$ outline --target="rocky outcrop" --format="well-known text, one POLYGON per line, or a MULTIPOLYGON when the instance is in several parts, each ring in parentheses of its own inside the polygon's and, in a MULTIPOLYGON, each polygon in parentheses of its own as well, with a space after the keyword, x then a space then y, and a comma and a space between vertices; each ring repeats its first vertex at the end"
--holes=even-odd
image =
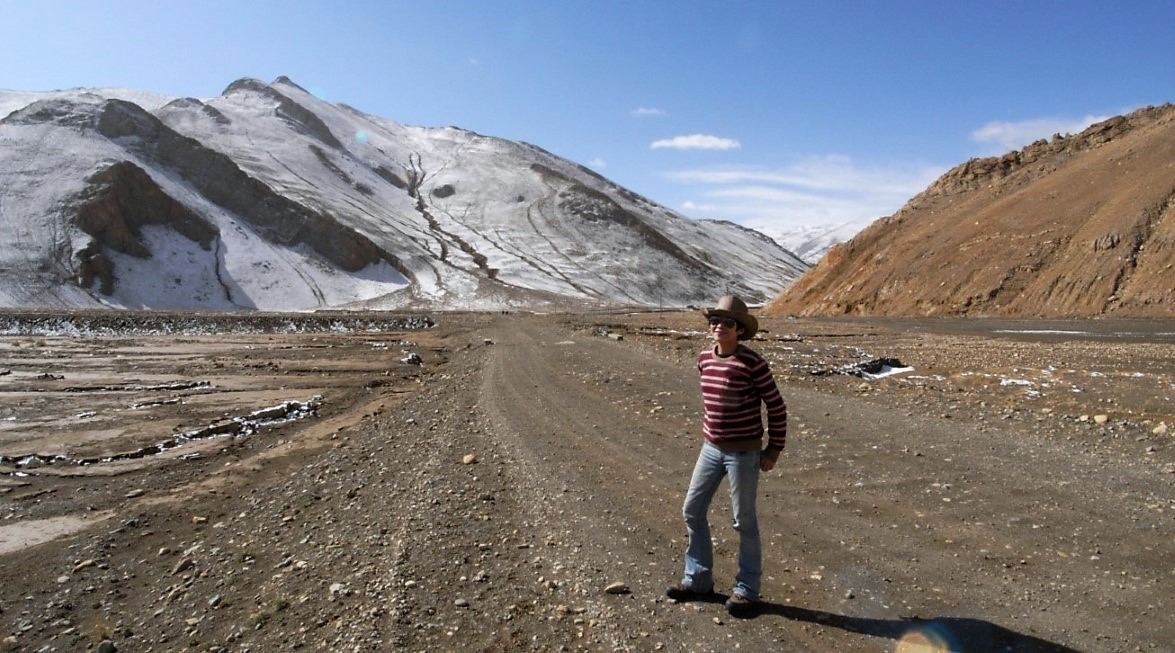
POLYGON ((121 161, 93 175, 86 181, 91 185, 77 212, 76 225, 104 246, 139 257, 149 257, 150 253, 138 238, 140 228, 149 224, 165 226, 198 243, 207 251, 218 232, 216 228, 162 191, 146 172, 131 162, 121 161))
POLYGON ((183 114, 194 108, 217 124, 223 126, 231 125, 231 120, 221 112, 213 107, 194 98, 180 98, 170 102, 161 108, 156 115, 162 119, 166 120, 166 117, 173 114, 183 114))
POLYGON ((876 222, 849 241, 832 249, 818 264, 767 306, 766 313, 807 315, 990 316, 1088 317, 1108 315, 1150 317, 1175 315, 1175 104, 1145 109, 1092 126, 1076 136, 1054 138, 996 158, 972 160, 949 171, 894 215, 876 222))
POLYGON ((898 214, 914 209, 936 198, 957 195, 983 188, 1001 185, 1013 176, 1020 185, 1056 172, 1072 157, 1088 152, 1156 122, 1171 121, 1172 104, 1155 107, 1146 107, 1126 116, 1118 116, 1093 125, 1076 135, 1055 135, 1049 140, 1038 140, 1021 150, 1009 152, 1001 156, 972 159, 950 170, 933 183, 922 193, 912 198, 898 214))
POLYGON ((664 253, 690 267, 701 268, 694 259, 663 234, 650 225, 622 207, 606 194, 579 183, 545 165, 536 162, 530 166, 531 170, 539 174, 551 185, 560 188, 557 197, 559 208, 568 215, 587 222, 611 223, 632 231, 650 248, 664 253))
POLYGON ((298 131, 306 134, 333 148, 341 148, 342 145, 324 122, 312 112, 277 90, 274 86, 284 84, 299 88, 285 77, 279 77, 272 86, 254 79, 241 79, 229 85, 222 94, 228 96, 236 92, 249 92, 258 94, 275 102, 275 114, 298 131))
POLYGON ((130 162, 122 160, 92 175, 87 181, 89 185, 80 198, 74 221, 77 227, 94 238, 93 243, 80 251, 77 256, 77 277, 81 287, 90 287, 95 279, 99 280, 101 292, 108 295, 113 291, 115 265, 104 256, 103 247, 141 258, 148 258, 153 254, 140 238, 142 228, 147 225, 160 225, 173 230, 208 250, 218 233, 216 228, 162 191, 143 169, 130 162))
POLYGON ((382 251, 366 237, 340 224, 333 218, 310 209, 275 192, 266 185, 242 171, 230 158, 172 130, 153 116, 132 103, 113 100, 106 102, 98 121, 98 131, 138 155, 155 161, 175 171, 207 199, 239 216, 267 239, 285 246, 303 245, 344 270, 354 272, 381 260, 387 261, 408 277, 407 270, 389 253, 382 251))

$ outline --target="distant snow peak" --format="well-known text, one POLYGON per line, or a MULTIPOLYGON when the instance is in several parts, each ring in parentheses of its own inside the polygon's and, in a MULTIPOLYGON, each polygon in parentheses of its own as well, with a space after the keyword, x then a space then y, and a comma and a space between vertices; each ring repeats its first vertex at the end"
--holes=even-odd
POLYGON ((771 237, 781 246, 794 254, 805 262, 814 265, 835 245, 849 240, 855 235, 868 226, 869 221, 855 221, 832 225, 804 225, 783 229, 765 229, 764 233, 771 237))

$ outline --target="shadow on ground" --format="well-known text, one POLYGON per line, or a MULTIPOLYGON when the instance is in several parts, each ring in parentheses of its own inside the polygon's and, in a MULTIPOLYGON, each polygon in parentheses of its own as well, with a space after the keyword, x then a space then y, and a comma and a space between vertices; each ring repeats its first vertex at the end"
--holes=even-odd
POLYGON ((757 616, 776 615, 795 621, 804 621, 876 637, 891 639, 919 650, 949 651, 953 653, 991 653, 1000 652, 1031 653, 1079 653, 1074 649, 1032 636, 1022 634, 981 619, 954 617, 885 619, 857 617, 766 602, 762 602, 757 616))

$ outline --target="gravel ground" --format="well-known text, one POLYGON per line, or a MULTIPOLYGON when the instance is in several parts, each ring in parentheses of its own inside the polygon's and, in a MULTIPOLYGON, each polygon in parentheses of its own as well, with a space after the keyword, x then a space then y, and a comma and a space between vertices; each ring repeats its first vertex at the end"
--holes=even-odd
MULTIPOLYGON (((216 328, 210 332, 137 330, 131 318, 113 330, 60 334, 8 329, 0 346, 0 651, 525 650, 1166 651, 1175 640, 1172 523, 1175 500, 1173 325, 1159 322, 1091 323, 762 320, 767 332, 751 344, 770 359, 792 414, 788 449, 760 487, 760 522, 765 548, 764 604, 753 619, 731 619, 719 603, 676 604, 661 591, 679 578, 684 537, 679 506, 699 444, 699 405, 694 356, 706 344, 697 313, 578 315, 440 314, 425 322, 333 326, 216 328), (913 369, 880 378, 859 376, 863 364, 880 359, 913 369)), ((731 584, 737 540, 722 496, 712 510, 720 592, 731 584)))

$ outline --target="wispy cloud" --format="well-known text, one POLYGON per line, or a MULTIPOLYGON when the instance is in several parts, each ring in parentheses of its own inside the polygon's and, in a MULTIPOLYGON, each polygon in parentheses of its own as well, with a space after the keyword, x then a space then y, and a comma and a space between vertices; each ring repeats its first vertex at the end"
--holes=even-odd
POLYGON ((592 159, 587 162, 588 167, 593 168, 591 169, 601 170, 607 167, 604 159, 596 157, 592 159))
POLYGON ((1092 124, 1105 120, 1110 116, 1098 116, 1088 115, 1082 118, 1044 118, 1014 122, 995 121, 987 123, 971 133, 971 139, 976 142, 989 144, 999 148, 1003 152, 1022 148, 1040 139, 1048 139, 1057 134, 1065 135, 1079 133, 1092 124))
POLYGON ((630 115, 640 118, 659 117, 666 115, 665 111, 659 108, 639 107, 630 112, 630 115))
POLYGON ((654 141, 651 145, 651 149, 675 149, 728 150, 741 148, 741 144, 737 140, 702 134, 692 134, 654 141))
POLYGON ((883 216, 890 215, 944 172, 945 168, 908 164, 880 167, 861 166, 847 156, 807 157, 778 168, 744 167, 703 168, 671 172, 664 175, 671 181, 689 185, 701 191, 696 197, 683 203, 681 209, 693 217, 725 219, 770 233, 804 225, 836 225, 854 222, 866 223, 883 216))

